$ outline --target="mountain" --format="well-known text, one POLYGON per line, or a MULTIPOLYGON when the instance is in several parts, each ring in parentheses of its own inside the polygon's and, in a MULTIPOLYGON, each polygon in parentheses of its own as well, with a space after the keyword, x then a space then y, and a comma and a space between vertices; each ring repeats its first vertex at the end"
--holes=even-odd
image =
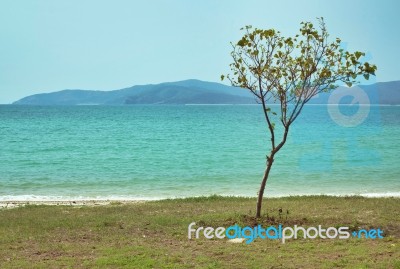
MULTIPOLYGON (((25 105, 121 105, 148 104, 256 104, 255 99, 249 91, 217 83, 197 80, 192 79, 183 81, 162 83, 160 84, 139 85, 118 90, 108 91, 72 90, 64 90, 56 92, 31 95, 14 102, 14 104, 25 105)), ((400 104, 400 81, 394 81, 390 82, 382 82, 369 85, 361 85, 356 87, 361 88, 368 98, 368 100, 362 98, 356 101, 360 103, 381 104, 388 104, 393 105, 400 104)), ((323 93, 310 100, 309 104, 323 104, 332 103, 332 99, 343 104, 348 104, 353 101, 353 97, 349 96, 344 96, 336 100, 327 93, 323 93)), ((351 93, 348 88, 340 87, 338 90, 351 93)))
MULTIPOLYGON (((397 105, 400 104, 400 81, 393 81, 389 82, 380 82, 368 85, 357 85, 350 89, 360 88, 367 95, 368 99, 360 97, 359 103, 364 104, 368 102, 371 104, 397 105)), ((320 94, 316 97, 312 98, 309 102, 311 104, 325 104, 330 103, 329 99, 334 92, 332 93, 324 93, 320 94)), ((353 98, 352 98, 351 93, 349 96, 345 96, 341 99, 339 103, 343 104, 347 104, 352 103, 353 98)), ((336 90, 340 90, 344 92, 349 89, 345 87, 340 87, 336 90)), ((350 92, 357 95, 357 92, 350 92)))
POLYGON ((14 104, 29 105, 89 105, 93 104, 104 105, 145 104, 251 104, 256 103, 251 93, 242 89, 224 85, 222 84, 197 80, 184 80, 186 81, 171 82, 152 85, 139 85, 123 89, 110 91, 69 90, 64 90, 56 92, 31 95, 14 102, 14 104))

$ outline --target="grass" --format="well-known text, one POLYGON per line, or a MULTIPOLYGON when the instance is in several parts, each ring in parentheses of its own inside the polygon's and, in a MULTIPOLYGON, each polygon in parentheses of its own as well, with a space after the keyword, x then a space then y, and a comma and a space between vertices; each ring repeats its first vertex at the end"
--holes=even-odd
POLYGON ((393 198, 331 197, 324 196, 294 197, 265 199, 264 208, 268 209, 260 220, 254 219, 255 199, 211 196, 212 197, 166 200, 134 204, 125 204, 115 203, 105 206, 90 207, 64 206, 38 206, 32 205, 11 209, 0 210, 0 268, 400 268, 400 199, 393 198), (325 227, 349 226, 353 231, 362 228, 380 228, 384 230, 385 239, 358 239, 352 238, 344 240, 304 239, 289 239, 285 245, 277 240, 263 240, 257 239, 251 244, 235 244, 222 240, 208 240, 203 238, 194 240, 187 239, 188 224, 195 221, 198 226, 227 227, 236 223, 240 225, 253 225, 259 222, 264 226, 282 223, 285 226, 301 225, 305 227, 321 225, 325 227), (283 213, 279 214, 280 207, 283 213))

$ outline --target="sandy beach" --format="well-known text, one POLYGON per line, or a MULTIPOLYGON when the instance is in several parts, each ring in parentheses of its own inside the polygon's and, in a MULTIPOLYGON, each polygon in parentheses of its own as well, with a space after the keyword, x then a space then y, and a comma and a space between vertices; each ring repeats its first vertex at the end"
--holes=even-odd
POLYGON ((101 206, 113 204, 129 204, 144 203, 146 200, 70 200, 66 201, 0 201, 0 209, 9 209, 18 207, 22 207, 28 205, 40 205, 63 206, 101 206))

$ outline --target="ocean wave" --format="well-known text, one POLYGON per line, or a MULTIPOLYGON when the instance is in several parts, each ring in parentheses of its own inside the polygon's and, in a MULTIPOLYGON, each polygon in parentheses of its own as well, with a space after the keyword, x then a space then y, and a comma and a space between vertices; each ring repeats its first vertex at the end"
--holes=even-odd
POLYGON ((61 201, 59 202, 78 201, 143 201, 160 200, 164 198, 160 197, 155 197, 121 196, 115 195, 117 196, 62 196, 30 195, 7 195, 5 196, 0 196, 0 202, 12 201, 31 202, 46 202, 44 201, 54 202, 61 201))
MULTIPOLYGON (((197 195, 189 196, 160 196, 156 197, 134 196, 119 195, 101 196, 56 196, 48 195, 50 196, 42 195, 7 195, 5 196, 0 196, 0 202, 8 202, 12 201, 25 202, 55 202, 84 201, 151 201, 167 199, 185 198, 196 197, 201 197, 197 195)), ((267 195, 265 198, 278 198, 283 197, 306 196, 317 196, 321 195, 326 196, 345 197, 352 196, 359 196, 368 198, 389 197, 400 197, 400 192, 383 192, 379 193, 318 193, 312 194, 308 193, 276 194, 267 195)), ((239 197, 254 197, 256 196, 243 195, 217 194, 226 197, 230 196, 239 197)))

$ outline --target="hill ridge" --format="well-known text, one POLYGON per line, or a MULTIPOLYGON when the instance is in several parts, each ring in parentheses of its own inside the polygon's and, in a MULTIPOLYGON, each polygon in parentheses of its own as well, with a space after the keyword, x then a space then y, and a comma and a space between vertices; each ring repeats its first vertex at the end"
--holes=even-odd
MULTIPOLYGON (((157 84, 135 85, 130 87, 108 91, 76 89, 66 89, 53 92, 36 94, 25 97, 13 103, 19 105, 80 105, 84 104, 111 105, 157 104, 256 104, 255 99, 251 93, 247 90, 215 82, 204 81, 196 79, 188 79, 186 80, 171 82, 165 82, 157 84)), ((392 81, 388 82, 379 82, 368 85, 358 85, 367 94, 370 104, 384 104, 395 105, 400 104, 400 81, 392 81)), ((309 104, 327 104, 329 99, 330 94, 324 93, 310 100, 309 104)), ((347 104, 352 102, 351 98, 343 98, 339 103, 347 104)))

